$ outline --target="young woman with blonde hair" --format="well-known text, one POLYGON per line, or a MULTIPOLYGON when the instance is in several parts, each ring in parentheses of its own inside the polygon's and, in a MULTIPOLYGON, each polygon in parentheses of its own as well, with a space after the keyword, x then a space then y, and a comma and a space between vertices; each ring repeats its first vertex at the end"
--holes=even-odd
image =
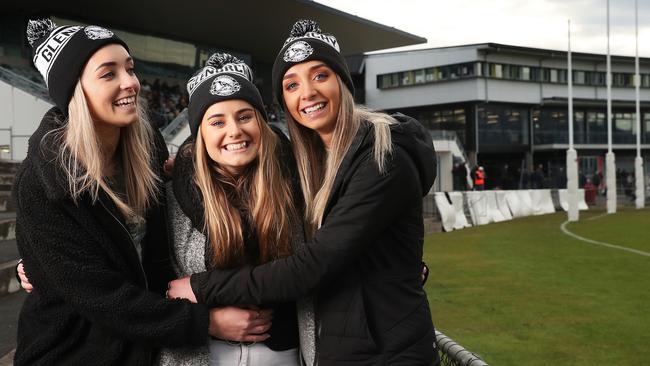
POLYGON ((214 310, 182 300, 168 300, 161 296, 166 282, 171 276, 161 174, 163 162, 168 155, 161 136, 154 131, 144 117, 138 97, 139 83, 133 72, 134 62, 125 43, 110 30, 96 26, 56 26, 49 20, 29 22, 27 36, 34 50, 34 64, 44 77, 50 95, 56 106, 46 113, 39 127, 30 139, 28 154, 17 174, 13 194, 17 207, 16 232, 17 245, 34 290, 27 296, 20 313, 15 364, 107 364, 143 365, 152 362, 154 347, 207 344, 208 333, 215 334, 214 310))
POLYGON ((354 87, 336 37, 321 32, 317 24, 311 21, 298 21, 276 59, 273 69, 273 84, 280 102, 285 109, 305 202, 310 242, 291 256, 260 265, 228 270, 211 270, 171 282, 169 295, 209 304, 254 304, 295 299, 306 294, 314 294, 315 302, 317 364, 322 365, 435 365, 439 363, 429 305, 421 283, 423 240, 422 196, 428 193, 435 176, 435 156, 431 140, 419 122, 402 115, 390 116, 365 109, 355 104, 352 98, 354 87))

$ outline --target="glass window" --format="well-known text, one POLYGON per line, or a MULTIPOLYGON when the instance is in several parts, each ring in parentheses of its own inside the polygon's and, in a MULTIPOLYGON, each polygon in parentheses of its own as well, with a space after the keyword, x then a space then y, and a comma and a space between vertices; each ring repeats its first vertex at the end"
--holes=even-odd
POLYGON ((460 74, 460 66, 453 65, 451 66, 447 66, 447 69, 449 73, 449 79, 455 79, 459 78, 460 74))
POLYGON ((406 85, 404 86, 411 85, 414 83, 414 72, 412 71, 405 71, 407 72, 402 72, 402 81, 401 85, 406 85))
POLYGON ((650 85, 650 75, 640 74, 640 87, 644 88, 645 87, 649 87, 650 85))
POLYGON ((634 115, 633 113, 613 113, 612 117, 613 117, 612 125, 613 129, 612 141, 615 143, 634 143, 636 140, 633 125, 635 124, 634 115))
POLYGON ((378 88, 387 88, 391 86, 391 76, 390 74, 387 74, 383 75, 378 75, 378 79, 377 84, 378 82, 378 88))
POLYGON ((447 67, 439 67, 438 70, 438 79, 441 80, 447 80, 449 77, 449 68, 447 67))
POLYGON ((420 83, 424 83, 425 81, 425 69, 415 70, 415 83, 419 84, 420 83))
POLYGON ((558 76, 557 69, 550 69, 550 82, 555 83, 559 82, 558 81, 558 76))
POLYGON ((511 65, 502 65, 503 71, 502 69, 503 77, 504 78, 508 79, 511 78, 510 69, 511 69, 511 65))
POLYGON ((527 128, 529 112, 527 108, 522 108, 496 105, 478 106, 479 144, 488 145, 517 144, 526 144, 528 140, 528 132, 527 128))
POLYGON ((503 66, 500 64, 494 64, 494 63, 490 65, 491 67, 490 72, 490 76, 496 78, 503 78, 503 66))
POLYGON ((606 143, 607 141, 606 117, 604 112, 587 111, 587 143, 606 143))
POLYGON ((566 69, 561 69, 563 70, 557 70, 558 80, 559 83, 565 83, 567 82, 567 78, 568 72, 566 69))
POLYGON ((625 84, 624 75, 621 73, 613 73, 613 80, 612 85, 617 87, 624 86, 625 84))
POLYGON ((521 66, 514 65, 510 65, 509 70, 509 78, 513 80, 519 80, 521 72, 520 73, 521 66))
POLYGON ((644 133, 643 137, 644 137, 643 141, 646 143, 650 143, 650 113, 644 113, 643 116, 643 125, 644 133))
POLYGON ((583 71, 579 71, 573 70, 573 82, 577 84, 585 84, 585 72, 583 71))
POLYGON ((472 64, 461 64, 460 67, 460 71, 459 75, 462 77, 475 75, 474 74, 474 65, 472 64))
POLYGON ((475 74, 478 76, 482 76, 483 75, 482 70, 482 63, 480 62, 476 62, 474 65, 475 74))
POLYGON ((436 68, 429 68, 427 69, 426 70, 426 81, 429 82, 437 81, 437 72, 436 68))
POLYGON ((530 67, 527 67, 525 66, 521 68, 521 80, 530 80, 531 72, 531 71, 530 67))
POLYGON ((574 111, 574 143, 586 143, 585 126, 585 111, 574 111))

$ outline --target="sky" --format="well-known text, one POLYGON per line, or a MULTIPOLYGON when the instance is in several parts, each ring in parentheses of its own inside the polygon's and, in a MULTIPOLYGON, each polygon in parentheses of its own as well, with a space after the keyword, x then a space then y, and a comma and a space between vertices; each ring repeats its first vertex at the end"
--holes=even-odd
MULTIPOLYGON (((561 50, 567 50, 568 26, 566 21, 571 20, 571 49, 576 52, 607 53, 606 0, 428 0, 317 0, 317 2, 363 18, 426 38, 428 44, 400 49, 426 48, 490 42, 520 46, 561 50)), ((635 56, 635 35, 634 0, 610 0, 610 50, 612 55, 635 56)), ((650 57, 650 0, 638 0, 639 13, 639 57, 650 57)))

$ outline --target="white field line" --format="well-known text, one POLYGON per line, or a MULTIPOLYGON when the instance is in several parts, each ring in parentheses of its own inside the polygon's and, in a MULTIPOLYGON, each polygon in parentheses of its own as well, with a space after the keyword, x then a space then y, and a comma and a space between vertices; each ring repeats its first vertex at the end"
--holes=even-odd
POLYGON ((599 219, 603 217, 605 217, 611 214, 605 213, 591 217, 585 220, 594 220, 599 219))
POLYGON ((650 257, 650 253, 630 248, 612 244, 593 240, 582 237, 569 231, 566 226, 570 221, 566 221, 561 224, 561 230, 566 234, 578 240, 586 242, 592 244, 604 246, 609 248, 621 250, 625 251, 644 256, 650 257))

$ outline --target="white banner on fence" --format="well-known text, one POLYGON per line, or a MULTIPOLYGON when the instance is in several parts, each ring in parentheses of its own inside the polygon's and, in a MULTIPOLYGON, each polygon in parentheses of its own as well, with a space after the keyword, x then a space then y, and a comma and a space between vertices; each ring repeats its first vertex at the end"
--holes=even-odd
POLYGON ((506 201, 507 191, 495 191, 496 202, 498 208, 505 220, 511 220, 513 216, 508 206, 507 199, 506 201))
POLYGON ((486 196, 482 194, 482 191, 472 191, 468 192, 465 192, 465 198, 467 201, 473 225, 482 225, 487 224, 491 222, 491 218, 488 212, 488 208, 486 196))
POLYGON ((510 191, 506 198, 509 206, 512 212, 514 217, 523 217, 532 215, 532 201, 530 193, 530 190, 516 190, 514 191, 510 191))
POLYGON ((521 203, 517 191, 506 191, 506 201, 509 208, 514 218, 522 217, 524 216, 521 203))
POLYGON ((588 205, 586 204, 585 197, 585 190, 583 189, 578 189, 578 209, 581 210, 588 210, 588 205))
POLYGON ((444 192, 434 192, 434 199, 437 207, 440 214, 443 229, 448 232, 453 230, 456 218, 456 213, 453 206, 449 202, 444 192))
POLYGON ((471 224, 468 222, 464 212, 464 207, 463 194, 460 192, 448 192, 449 199, 450 199, 455 211, 456 215, 455 223, 454 225, 454 229, 460 229, 468 227, 471 227, 471 224))
POLYGON ((536 215, 540 215, 547 214, 555 212, 554 206, 552 200, 551 191, 548 189, 538 189, 534 190, 530 190, 532 214, 536 215))
POLYGON ((506 220, 501 212, 498 207, 496 193, 496 191, 483 191, 482 194, 486 197, 488 209, 488 214, 490 217, 492 222, 501 222, 506 220))
MULTIPOLYGON (((564 211, 568 211, 568 194, 567 189, 558 189, 560 205, 564 211)), ((579 210, 588 210, 588 206, 585 200, 585 193, 584 189, 578 189, 578 206, 579 210)))

